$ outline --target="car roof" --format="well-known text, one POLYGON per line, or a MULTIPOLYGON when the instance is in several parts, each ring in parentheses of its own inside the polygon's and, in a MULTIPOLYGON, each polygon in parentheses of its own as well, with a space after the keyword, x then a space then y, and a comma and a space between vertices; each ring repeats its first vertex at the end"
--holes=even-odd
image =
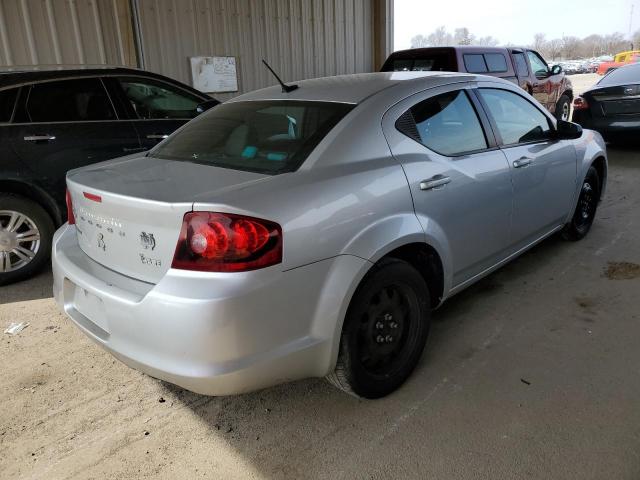
POLYGON ((266 100, 297 100, 337 102, 357 104, 382 91, 398 85, 403 85, 410 89, 422 90, 453 83, 476 81, 481 79, 495 81, 496 77, 487 77, 479 75, 456 72, 426 72, 411 71, 407 72, 383 72, 352 74, 318 78, 287 83, 290 85, 295 83, 299 88, 288 93, 284 93, 279 85, 273 86, 258 90, 233 98, 227 102, 266 100))
POLYGON ((454 46, 423 47, 395 51, 389 56, 418 56, 422 53, 453 51, 458 51, 472 53, 490 53, 497 52, 504 53, 507 49, 506 47, 492 46, 464 45, 458 45, 454 46))
POLYGON ((103 65, 45 65, 43 66, 4 66, 0 67, 0 89, 20 85, 43 81, 67 78, 87 77, 115 75, 137 76, 142 75, 146 77, 177 83, 202 97, 208 97, 203 93, 198 91, 189 86, 155 73, 131 67, 103 65))

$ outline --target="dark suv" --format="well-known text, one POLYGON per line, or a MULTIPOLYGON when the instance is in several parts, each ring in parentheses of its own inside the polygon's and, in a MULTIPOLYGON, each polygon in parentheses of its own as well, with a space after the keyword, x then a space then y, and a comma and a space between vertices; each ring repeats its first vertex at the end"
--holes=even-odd
POLYGON ((481 46, 456 46, 452 47, 439 47, 419 48, 394 52, 386 59, 381 71, 455 71, 489 75, 507 79, 517 84, 533 96, 558 119, 569 120, 571 102, 573 98, 573 91, 571 83, 559 65, 550 68, 540 54, 533 50, 522 48, 486 47, 481 46))
POLYGON ((106 68, 85 68, 30 71, 12 71, 0 73, 0 285, 28 277, 47 261, 54 229, 66 219, 65 192, 65 174, 70 169, 148 149, 206 108, 218 102, 190 87, 160 75, 129 68, 110 67, 106 68))

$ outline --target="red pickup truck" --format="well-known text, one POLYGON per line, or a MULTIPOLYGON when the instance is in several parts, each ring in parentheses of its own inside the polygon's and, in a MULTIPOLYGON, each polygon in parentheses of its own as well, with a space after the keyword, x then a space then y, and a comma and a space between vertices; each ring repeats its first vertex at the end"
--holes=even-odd
POLYGON ((562 66, 556 65, 550 68, 540 54, 527 48, 513 48, 470 46, 454 46, 452 47, 439 47, 419 48, 394 52, 386 60, 381 71, 453 71, 484 74, 507 79, 519 85, 533 96, 559 119, 569 120, 570 106, 574 95, 571 83, 562 70, 562 66))

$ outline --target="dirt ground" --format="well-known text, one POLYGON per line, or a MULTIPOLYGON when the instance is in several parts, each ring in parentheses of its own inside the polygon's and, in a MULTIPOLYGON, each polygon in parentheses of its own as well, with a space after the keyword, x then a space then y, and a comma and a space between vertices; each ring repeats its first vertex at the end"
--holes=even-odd
POLYGON ((271 478, 443 478, 640 479, 640 347, 640 190, 640 149, 610 148, 610 184, 591 233, 582 242, 570 243, 552 237, 499 271, 454 298, 436 313, 427 349, 415 373, 400 391, 379 401, 360 401, 341 393, 317 378, 241 396, 213 398, 196 395, 129 369, 93 344, 59 313, 51 297, 51 274, 47 271, 32 280, 0 289, 0 479, 271 478), (15 337, 1 333, 10 322, 29 322, 29 326, 15 337))

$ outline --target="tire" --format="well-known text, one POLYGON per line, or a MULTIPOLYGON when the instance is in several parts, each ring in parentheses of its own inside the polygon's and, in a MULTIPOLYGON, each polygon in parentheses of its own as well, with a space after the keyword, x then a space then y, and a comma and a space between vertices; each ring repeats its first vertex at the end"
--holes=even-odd
POLYGON ((563 228, 562 235, 566 240, 575 241, 580 240, 586 236, 591 228, 594 220, 600 196, 600 182, 597 170, 592 165, 588 170, 582 185, 580 193, 572 220, 563 228))
POLYGON ((39 271, 49 260, 54 226, 52 219, 40 205, 27 198, 12 194, 0 193, 0 285, 4 285, 29 278, 39 271))
POLYGON ((564 94, 560 96, 560 97, 556 105, 555 116, 557 120, 569 121, 570 116, 571 112, 571 101, 568 95, 564 94))
POLYGON ((352 395, 370 399, 384 397, 400 387, 413 371, 419 360, 426 344, 430 322, 430 300, 428 288, 421 274, 408 263, 397 259, 385 259, 375 266, 362 281, 350 303, 343 327, 336 370, 327 378, 331 384, 352 395))

